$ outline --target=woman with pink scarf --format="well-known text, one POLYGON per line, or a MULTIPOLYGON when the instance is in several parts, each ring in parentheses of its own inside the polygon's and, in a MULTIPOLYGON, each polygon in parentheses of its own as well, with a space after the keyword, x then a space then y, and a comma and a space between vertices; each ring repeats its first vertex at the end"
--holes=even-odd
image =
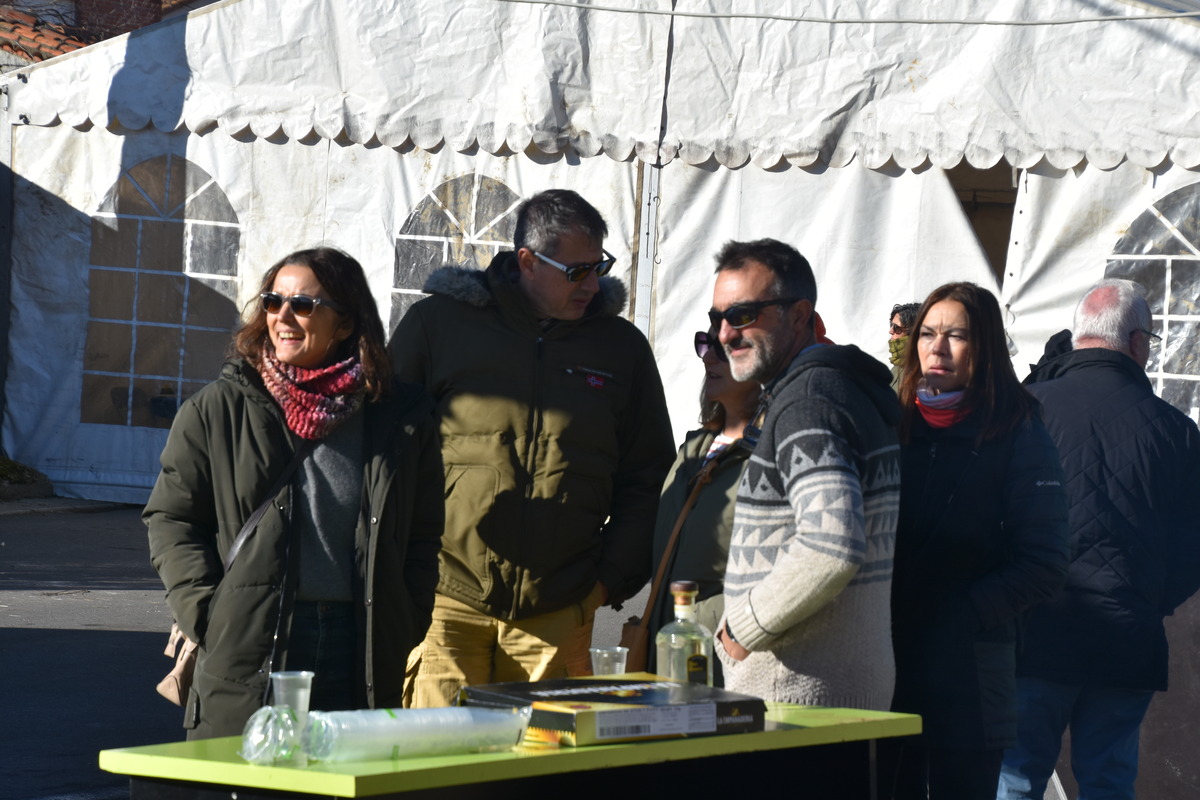
POLYGON ((167 589, 167 600, 181 631, 200 646, 184 719, 189 738, 240 734, 247 718, 269 699, 269 674, 275 670, 314 670, 311 708, 325 710, 400 706, 406 659, 429 625, 442 529, 442 469, 430 401, 422 388, 393 381, 382 324, 361 265, 332 247, 294 252, 268 269, 219 379, 194 394, 181 405, 161 457, 162 470, 143 516, 148 526, 152 561, 167 589))

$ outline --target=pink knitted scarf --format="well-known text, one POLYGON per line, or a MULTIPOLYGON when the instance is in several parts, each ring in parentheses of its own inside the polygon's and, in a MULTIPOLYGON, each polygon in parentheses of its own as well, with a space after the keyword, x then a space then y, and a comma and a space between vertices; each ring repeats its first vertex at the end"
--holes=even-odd
POLYGON ((348 419, 363 405, 365 381, 361 365, 356 356, 320 369, 301 368, 280 362, 269 349, 263 349, 260 374, 267 389, 283 411, 288 428, 299 437, 309 440, 317 440, 323 438, 348 419))

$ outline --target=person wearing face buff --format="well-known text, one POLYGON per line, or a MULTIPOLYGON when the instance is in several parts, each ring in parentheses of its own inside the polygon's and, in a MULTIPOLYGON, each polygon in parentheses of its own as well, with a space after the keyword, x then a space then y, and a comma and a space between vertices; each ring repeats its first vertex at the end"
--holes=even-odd
POLYGON ((892 367, 892 389, 898 393, 903 372, 904 355, 915 318, 920 307, 921 303, 894 304, 889 316, 889 360, 892 367))
POLYGON ((322 248, 293 252, 267 270, 249 319, 233 337, 234 357, 222 367, 221 377, 181 404, 161 457, 162 469, 144 512, 152 562, 166 588, 168 604, 181 631, 199 646, 193 683, 187 698, 184 725, 191 739, 240 734, 248 717, 265 702, 271 671, 306 669, 315 671, 310 708, 324 710, 400 706, 406 656, 422 639, 431 617, 443 520, 441 462, 430 398, 422 388, 393 381, 380 319, 360 264, 339 250, 322 248), (239 550, 234 544, 248 517, 267 500, 271 501, 239 550), (294 468, 285 486, 275 485, 294 468))
POLYGON ((1037 402, 1019 384, 1009 361, 999 305, 992 294, 971 283, 950 283, 936 289, 920 307, 906 354, 901 391, 901 497, 892 589, 892 623, 897 676, 892 710, 922 715, 923 734, 879 746, 882 796, 939 800, 994 799, 1003 752, 1016 738, 1016 690, 1015 667, 1018 615, 1060 588, 1067 569, 1066 498, 1058 453, 1040 419, 1037 402))

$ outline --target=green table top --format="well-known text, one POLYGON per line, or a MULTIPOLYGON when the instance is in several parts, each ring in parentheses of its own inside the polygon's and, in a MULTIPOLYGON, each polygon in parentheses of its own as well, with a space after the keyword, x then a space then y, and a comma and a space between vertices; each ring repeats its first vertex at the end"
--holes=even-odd
POLYGON ((577 771, 637 765, 718 755, 856 741, 920 733, 921 723, 919 716, 875 711, 768 703, 767 730, 762 732, 601 745, 576 748, 517 748, 509 752, 453 755, 350 763, 310 763, 307 767, 251 765, 237 755, 240 736, 100 751, 99 764, 103 770, 130 776, 167 779, 280 791, 355 797, 577 771))

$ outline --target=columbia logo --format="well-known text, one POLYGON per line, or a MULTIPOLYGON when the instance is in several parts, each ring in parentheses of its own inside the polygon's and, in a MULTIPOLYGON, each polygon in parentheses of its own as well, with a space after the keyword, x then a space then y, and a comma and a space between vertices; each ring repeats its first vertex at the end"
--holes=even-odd
POLYGON ((1057 481, 1037 481, 1035 485, 1038 487, 1046 487, 1055 486, 1053 487, 1061 486, 1061 483, 1057 481))

